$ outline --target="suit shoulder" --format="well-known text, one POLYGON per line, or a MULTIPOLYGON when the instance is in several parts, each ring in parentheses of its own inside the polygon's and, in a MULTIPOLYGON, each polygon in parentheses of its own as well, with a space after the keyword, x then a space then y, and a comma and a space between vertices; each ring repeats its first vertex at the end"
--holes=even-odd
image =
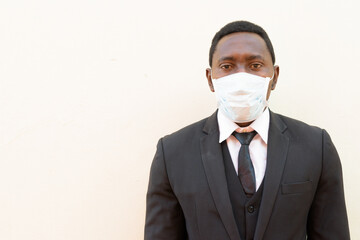
POLYGON ((288 129, 288 130, 293 131, 300 133, 315 134, 322 134, 323 130, 323 129, 317 126, 310 125, 302 121, 292 118, 279 114, 275 114, 287 125, 288 129))
POLYGON ((188 140, 200 135, 201 133, 202 135, 202 130, 208 117, 201 120, 184 127, 170 134, 165 136, 162 138, 163 142, 184 141, 188 141, 188 140))

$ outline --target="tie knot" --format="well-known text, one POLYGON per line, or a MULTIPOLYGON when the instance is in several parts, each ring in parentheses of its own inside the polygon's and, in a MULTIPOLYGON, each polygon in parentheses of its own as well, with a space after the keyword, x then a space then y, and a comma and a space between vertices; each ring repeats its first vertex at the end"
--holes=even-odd
POLYGON ((257 133, 256 131, 251 131, 253 132, 249 132, 243 133, 233 132, 233 137, 234 135, 236 139, 243 145, 249 145, 252 140, 257 133))

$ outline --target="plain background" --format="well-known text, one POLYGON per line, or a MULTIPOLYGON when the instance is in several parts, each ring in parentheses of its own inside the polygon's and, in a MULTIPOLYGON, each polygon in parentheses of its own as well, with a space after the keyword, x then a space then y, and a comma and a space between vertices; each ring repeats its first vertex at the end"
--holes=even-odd
POLYGON ((321 0, 195 1, 190 0, 174 1, 71 0, 55 1, 0 1, 0 240, 89 240, 142 239, 145 214, 145 199, 150 166, 158 139, 163 136, 213 113, 216 109, 215 98, 208 88, 204 70, 208 65, 208 51, 213 35, 226 23, 236 20, 248 20, 260 25, 267 31, 273 43, 280 71, 277 87, 270 97, 270 108, 274 111, 324 128, 330 133, 342 160, 347 205, 352 238, 360 240, 360 192, 358 176, 360 150, 358 137, 360 133, 359 94, 360 80, 359 76, 360 36, 358 25, 360 21, 360 1, 321 0))

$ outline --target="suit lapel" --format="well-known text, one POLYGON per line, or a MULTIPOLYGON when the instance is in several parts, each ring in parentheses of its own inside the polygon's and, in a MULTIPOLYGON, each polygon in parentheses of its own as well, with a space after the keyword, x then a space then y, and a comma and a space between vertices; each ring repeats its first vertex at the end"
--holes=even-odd
POLYGON ((202 160, 206 175, 214 202, 223 223, 228 233, 231 240, 240 240, 240 236, 237 227, 233 213, 228 190, 222 153, 221 146, 219 143, 219 133, 217 119, 217 111, 211 116, 210 116, 205 124, 203 131, 207 135, 205 135, 200 139, 201 153, 202 160))
POLYGON ((261 203, 254 239, 259 240, 263 238, 266 229, 272 212, 276 197, 278 193, 282 175, 286 160, 288 150, 289 142, 289 138, 283 134, 287 127, 283 121, 279 117, 279 116, 271 112, 270 113, 270 122, 268 138, 267 160, 267 164, 266 169, 264 180, 264 186, 262 200, 262 205, 261 203))

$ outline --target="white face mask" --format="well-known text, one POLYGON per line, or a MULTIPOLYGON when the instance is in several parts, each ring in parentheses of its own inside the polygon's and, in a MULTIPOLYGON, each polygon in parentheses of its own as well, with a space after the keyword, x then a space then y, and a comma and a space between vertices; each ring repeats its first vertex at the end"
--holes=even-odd
POLYGON ((244 72, 240 72, 216 79, 212 79, 219 110, 233 121, 239 123, 249 122, 257 119, 268 105, 268 101, 266 99, 269 83, 272 78, 266 77, 266 78, 244 72))

